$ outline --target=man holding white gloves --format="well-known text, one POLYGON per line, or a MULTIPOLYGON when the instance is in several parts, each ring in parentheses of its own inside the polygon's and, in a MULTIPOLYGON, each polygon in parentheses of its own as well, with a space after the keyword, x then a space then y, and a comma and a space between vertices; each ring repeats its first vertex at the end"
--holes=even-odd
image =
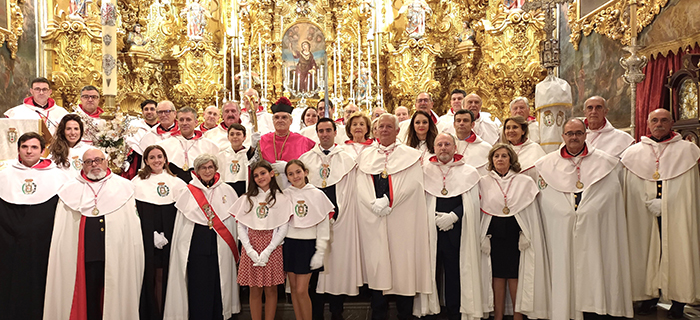
POLYGON ((423 178, 420 160, 421 152, 395 141, 399 131, 398 120, 393 114, 383 114, 378 118, 377 131, 379 143, 366 148, 357 158, 358 167, 357 188, 359 202, 358 215, 358 224, 363 260, 363 276, 372 292, 372 319, 385 319, 388 311, 386 295, 397 295, 396 302, 399 320, 412 318, 413 300, 416 294, 434 294, 435 278, 430 262, 429 225, 431 220, 428 216, 423 193, 423 178))
POLYGON ((444 290, 433 290, 433 294, 419 296, 414 307, 414 315, 421 316, 441 313, 437 292, 444 292, 445 309, 449 320, 457 320, 461 318, 460 305, 463 301, 463 311, 467 317, 479 318, 483 315, 481 300, 481 290, 478 285, 480 277, 479 266, 480 253, 478 248, 480 219, 478 182, 481 176, 475 168, 465 163, 462 155, 456 153, 456 138, 449 133, 439 133, 435 140, 435 155, 423 166, 425 194, 429 216, 434 216, 434 224, 430 231, 431 259, 433 274, 438 267, 444 271, 444 290))

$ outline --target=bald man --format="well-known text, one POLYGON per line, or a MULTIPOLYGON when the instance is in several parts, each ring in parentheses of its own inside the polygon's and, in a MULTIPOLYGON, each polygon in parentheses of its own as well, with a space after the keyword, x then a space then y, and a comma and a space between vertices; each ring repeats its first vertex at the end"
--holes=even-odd
MULTIPOLYGON (((530 115, 530 109, 529 100, 524 97, 517 97, 511 101, 509 105, 511 117, 520 116, 527 120, 528 125, 528 129, 529 139, 533 142, 539 144, 540 142, 539 128, 539 124, 536 119, 536 118, 530 115)), ((499 132, 501 131, 499 128, 499 132)))
POLYGON ((351 115, 359 111, 359 109, 356 105, 352 103, 348 103, 345 107, 343 111, 343 115, 345 115, 341 118, 336 120, 336 123, 344 125, 346 125, 346 119, 349 119, 351 115))
POLYGON ((660 296, 673 302, 667 318, 679 319, 683 318, 684 304, 697 301, 700 290, 700 222, 697 215, 700 210, 700 182, 698 164, 700 157, 700 149, 693 143, 683 140, 681 135, 672 131, 673 119, 669 111, 664 109, 658 109, 651 112, 648 117, 649 136, 642 136, 640 141, 623 151, 621 161, 626 168, 625 178, 628 228, 630 247, 630 258, 635 268, 631 268, 634 300, 645 300, 636 312, 641 315, 653 313, 660 296))
POLYGON ((472 112, 476 118, 473 123, 473 130, 478 136, 491 145, 495 144, 498 140, 499 136, 498 125, 487 116, 481 113, 482 107, 482 100, 480 96, 474 93, 470 93, 463 101, 464 107, 472 112))
POLYGON ((609 109, 606 104, 606 100, 599 96, 592 96, 585 101, 584 106, 584 113, 586 118, 585 122, 587 125, 587 138, 586 142, 590 145, 611 155, 617 157, 621 155, 624 150, 634 143, 634 138, 627 133, 614 128, 610 122, 606 118, 609 109))
POLYGON ((408 108, 407 108, 403 106, 398 106, 394 111, 394 115, 398 118, 399 122, 402 122, 406 120, 410 119, 409 111, 408 108))
POLYGON ((198 125, 194 130, 204 133, 211 129, 215 128, 217 125, 219 120, 220 114, 219 110, 217 106, 212 105, 207 107, 204 111, 204 122, 198 125))

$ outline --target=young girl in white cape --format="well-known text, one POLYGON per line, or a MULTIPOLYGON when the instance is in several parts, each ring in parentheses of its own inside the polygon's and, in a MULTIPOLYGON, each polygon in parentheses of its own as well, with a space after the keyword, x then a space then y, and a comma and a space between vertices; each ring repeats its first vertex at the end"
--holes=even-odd
POLYGON ((265 308, 265 319, 274 320, 277 302, 277 285, 284 283, 285 277, 283 267, 282 242, 287 233, 289 220, 293 212, 291 201, 287 195, 283 194, 274 178, 272 166, 264 160, 251 165, 252 177, 247 192, 232 205, 228 212, 236 218, 238 225, 238 234, 245 253, 241 255, 238 277, 238 284, 251 287, 249 301, 252 320, 262 320, 262 296, 264 291, 266 297, 265 308))
POLYGON ((330 230, 329 215, 334 213, 334 205, 321 190, 308 183, 308 170, 301 160, 292 160, 286 164, 285 173, 292 186, 288 187, 285 192, 291 199, 294 206, 294 212, 283 250, 284 262, 284 270, 288 273, 290 284, 292 301, 296 319, 303 320, 312 320, 312 302, 309 295, 309 284, 312 273, 322 271, 324 254, 330 239, 330 230))

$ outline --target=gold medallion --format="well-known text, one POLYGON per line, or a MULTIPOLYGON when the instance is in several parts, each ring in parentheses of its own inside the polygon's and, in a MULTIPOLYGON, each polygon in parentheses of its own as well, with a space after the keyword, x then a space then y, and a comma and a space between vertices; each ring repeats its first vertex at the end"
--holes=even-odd
POLYGON ((448 193, 448 191, 444 186, 441 191, 442 196, 443 195, 447 195, 448 193))
POLYGON ((213 223, 212 219, 209 219, 208 222, 208 226, 210 230, 213 229, 213 223))
POLYGON ((99 214, 99 210, 95 207, 94 209, 93 207, 92 214, 96 216, 97 215, 99 214))
POLYGON ((187 163, 185 163, 183 167, 183 168, 184 171, 188 171, 189 169, 189 167, 187 163))
POLYGON ((277 177, 279 176, 279 173, 275 170, 273 169, 274 176, 277 177))
POLYGON ((660 175, 658 171, 655 171, 652 177, 654 180, 658 180, 660 177, 660 175))
POLYGON ((322 188, 326 188, 327 187, 327 183, 324 179, 324 181, 322 181, 322 188))
POLYGON ((502 211, 505 215, 506 213, 506 215, 510 213, 510 209, 506 206, 505 206, 502 211))
POLYGON ((584 185, 581 181, 577 181, 576 183, 576 187, 579 189, 581 189, 585 186, 584 185))
POLYGON ((382 171, 381 174, 381 178, 385 179, 388 178, 388 174, 386 170, 386 169, 382 171))

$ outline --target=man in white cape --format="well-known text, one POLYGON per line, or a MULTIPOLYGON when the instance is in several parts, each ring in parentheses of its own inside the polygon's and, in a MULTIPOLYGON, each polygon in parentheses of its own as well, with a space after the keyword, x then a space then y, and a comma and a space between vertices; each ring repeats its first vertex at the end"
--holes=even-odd
MULTIPOLYGON (((312 149, 298 157, 307 167, 309 171, 308 178, 310 183, 324 192, 335 208, 335 214, 331 221, 331 240, 325 255, 324 270, 318 276, 318 281, 315 289, 317 293, 326 293, 325 300, 328 302, 333 319, 342 318, 344 296, 355 296, 359 294, 359 289, 363 284, 362 280, 360 250, 357 226, 357 219, 355 189, 356 164, 350 153, 345 152, 342 145, 334 143, 337 132, 337 125, 329 118, 321 118, 317 124, 320 143, 312 149)), ((322 308, 325 303, 319 303, 322 308)), ((319 311, 315 309, 316 315, 319 311)))
POLYGON ((650 314, 660 297, 673 302, 669 314, 670 318, 683 318, 684 304, 700 301, 700 220, 697 215, 700 210, 700 182, 698 170, 698 159, 700 159, 700 149, 694 144, 683 140, 680 135, 671 131, 673 119, 667 110, 658 109, 651 112, 648 117, 648 127, 652 135, 642 137, 640 142, 627 149, 622 155, 621 161, 626 166, 625 178, 628 230, 632 265, 633 297, 634 301, 645 300, 637 314, 650 314))
MULTIPOLYGON (((236 225, 235 219, 228 213, 228 209, 238 198, 234 189, 224 182, 216 171, 219 162, 214 155, 204 154, 195 159, 193 177, 187 188, 182 192, 174 204, 178 210, 175 222, 171 252, 171 257, 163 319, 168 320, 182 320, 204 318, 204 313, 213 312, 220 307, 222 319, 226 320, 233 314, 240 313, 239 287, 237 281, 237 271, 236 264, 238 257, 236 225), (197 289, 208 293, 195 296, 190 296, 197 289), (192 278, 193 275, 206 274, 209 276, 192 278), (194 289, 190 288, 198 281, 202 281, 194 289), (218 284, 220 288, 217 296, 216 287, 211 287, 218 284), (220 304, 211 300, 221 298, 220 304), (213 284, 214 278, 218 278, 219 283, 213 284), (216 250, 210 250, 215 242, 216 250), (211 261, 214 256, 218 264, 211 261), (194 309, 191 303, 197 304, 194 309), (203 278, 210 280, 208 284, 203 278)), ((211 313, 212 318, 218 316, 211 313)))
POLYGON ((624 150, 634 143, 634 138, 629 134, 613 127, 606 117, 609 109, 606 105, 606 100, 599 96, 592 96, 585 101, 584 106, 584 113, 586 118, 585 122, 587 126, 587 134, 586 143, 590 146, 597 149, 619 158, 624 150))
MULTIPOLYGON (((431 261, 431 274, 436 274, 438 260, 440 260, 444 276, 444 298, 447 316, 449 320, 470 319, 478 319, 483 316, 481 287, 479 225, 480 214, 479 209, 479 192, 478 183, 480 176, 475 168, 464 163, 462 155, 456 154, 456 140, 451 134, 441 133, 435 139, 435 155, 423 166, 425 194, 429 217, 436 217, 428 222, 430 229, 431 261)), ((438 299, 438 290, 434 287, 431 294, 419 294, 414 301, 414 315, 421 316, 440 313, 440 305, 438 299)))
POLYGON ((552 284, 551 319, 581 319, 583 312, 586 317, 598 315, 631 318, 633 314, 631 288, 629 254, 623 195, 621 181, 622 169, 618 159, 585 144, 585 124, 575 117, 564 124, 564 146, 538 160, 535 165, 540 177, 537 182, 540 189, 538 200, 540 206, 549 255, 552 284))
POLYGON ((358 225, 361 244, 362 268, 364 281, 372 291, 372 318, 382 318, 387 315, 388 307, 385 295, 396 295, 396 300, 399 319, 409 319, 412 313, 414 296, 419 293, 426 294, 433 293, 435 277, 431 270, 431 263, 429 239, 429 221, 435 218, 428 216, 424 195, 423 176, 420 161, 421 152, 395 141, 398 130, 398 120, 394 115, 386 113, 378 118, 378 143, 367 148, 357 157, 358 173, 356 190, 359 204, 358 213, 358 225))
POLYGON ((153 145, 172 136, 180 135, 180 130, 176 118, 177 111, 174 105, 171 101, 165 100, 160 102, 159 102, 156 108, 156 113, 159 120, 159 124, 153 127, 146 133, 143 136, 140 140, 138 149, 133 150, 145 150, 148 146, 153 145))
POLYGON ((458 111, 457 111, 454 117, 454 127, 457 139, 457 148, 456 153, 464 156, 463 161, 477 170, 481 176, 488 174, 486 167, 488 163, 488 154, 492 146, 488 143, 484 141, 472 130, 474 115, 470 110, 463 109, 458 111))
POLYGON ((197 111, 189 107, 184 107, 179 110, 177 114, 180 130, 180 134, 168 138, 157 143, 166 151, 169 161, 169 167, 172 172, 182 180, 188 184, 192 178, 191 173, 192 172, 194 159, 201 154, 207 154, 216 155, 220 152, 218 146, 212 141, 203 137, 201 132, 195 130, 197 115, 197 111))
POLYGON ((7 118, 16 119, 39 119, 43 121, 51 134, 54 134, 61 120, 69 112, 60 106, 58 106, 50 96, 52 92, 49 81, 45 78, 41 77, 32 80, 30 84, 30 90, 31 96, 24 99, 23 103, 6 111, 4 114, 7 118))
MULTIPOLYGON (((222 115, 223 121, 217 126, 203 133, 204 137, 216 143, 220 151, 226 150, 231 145, 228 139, 228 127, 235 123, 241 123, 241 115, 238 103, 234 101, 228 101, 222 105, 222 115)), ((256 148, 259 140, 259 133, 255 133, 252 131, 252 127, 246 127, 245 139, 243 145, 249 148, 256 148)))
POLYGON ((497 142, 500 136, 498 128, 500 123, 498 124, 491 120, 489 116, 485 116, 486 113, 482 113, 482 100, 480 96, 474 93, 470 93, 463 101, 464 106, 463 109, 470 110, 475 117, 472 126, 475 133, 485 141, 491 145, 497 142))
POLYGON ((89 319, 119 320, 139 318, 139 305, 144 267, 144 253, 140 223, 134 199, 134 189, 131 182, 110 172, 104 155, 99 149, 89 149, 83 156, 83 172, 79 177, 64 184, 58 193, 60 199, 57 207, 49 257, 44 314, 44 320, 89 319))
POLYGON ((48 259, 55 213, 58 202, 58 190, 70 177, 49 160, 40 158, 46 146, 44 138, 36 132, 28 132, 19 137, 16 143, 19 159, 10 161, 7 167, 0 171, 0 179, 3 183, 0 193, 0 314, 5 319, 37 320, 42 318, 48 259))

